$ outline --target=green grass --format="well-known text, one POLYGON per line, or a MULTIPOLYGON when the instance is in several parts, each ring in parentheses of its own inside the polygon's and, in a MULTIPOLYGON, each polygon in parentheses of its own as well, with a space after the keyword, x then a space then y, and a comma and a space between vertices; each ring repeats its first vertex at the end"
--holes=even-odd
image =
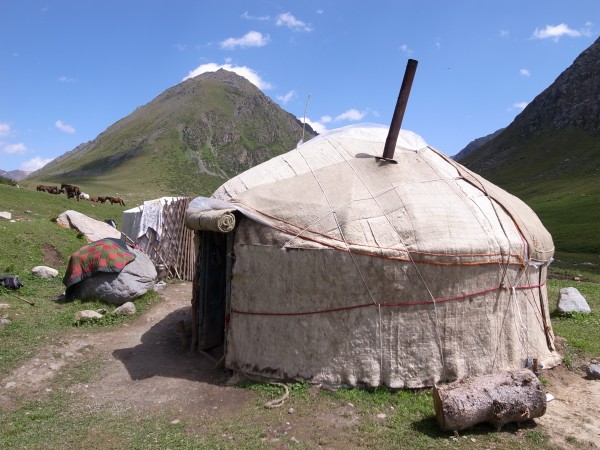
POLYGON ((172 416, 162 415, 148 419, 131 416, 116 416, 104 411, 86 412, 83 408, 73 412, 72 405, 78 403, 76 395, 63 392, 53 392, 43 401, 31 402, 12 412, 0 412, 0 449, 70 449, 74 448, 87 449, 190 449, 197 448, 197 439, 186 432, 184 423, 172 423, 172 416))

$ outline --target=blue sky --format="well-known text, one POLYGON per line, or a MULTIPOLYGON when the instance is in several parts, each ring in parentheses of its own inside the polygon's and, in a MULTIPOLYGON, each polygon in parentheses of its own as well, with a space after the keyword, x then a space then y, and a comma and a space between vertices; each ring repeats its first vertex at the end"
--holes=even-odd
POLYGON ((284 109, 302 119, 309 98, 307 119, 320 131, 362 122, 383 124, 389 127, 408 59, 417 59, 418 65, 402 126, 422 136, 430 145, 452 156, 473 140, 510 124, 517 114, 571 65, 575 58, 598 38, 600 27, 600 0, 394 1, 277 1, 89 0, 1 0, 0 11, 0 170, 33 170, 82 143, 94 139, 108 127, 187 77, 223 67, 245 76, 284 109))

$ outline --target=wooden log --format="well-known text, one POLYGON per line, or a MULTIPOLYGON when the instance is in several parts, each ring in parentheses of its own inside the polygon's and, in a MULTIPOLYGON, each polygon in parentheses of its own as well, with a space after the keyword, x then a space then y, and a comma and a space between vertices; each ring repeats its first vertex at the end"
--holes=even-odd
POLYGON ((499 373, 478 377, 468 378, 434 388, 433 393, 434 408, 438 424, 443 431, 460 431, 471 427, 479 423, 488 422, 498 430, 507 423, 527 421, 545 414, 547 403, 545 391, 534 373, 528 369, 524 369, 516 371, 499 373))

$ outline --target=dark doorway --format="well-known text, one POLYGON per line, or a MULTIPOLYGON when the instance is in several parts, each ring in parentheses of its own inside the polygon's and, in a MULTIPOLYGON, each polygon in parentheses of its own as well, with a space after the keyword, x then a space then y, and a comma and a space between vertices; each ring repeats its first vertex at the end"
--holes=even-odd
POLYGON ((226 284, 230 270, 230 264, 228 264, 228 244, 232 238, 233 233, 223 233, 205 231, 198 233, 201 240, 197 264, 197 268, 199 275, 197 292, 194 294, 198 296, 197 310, 198 330, 198 349, 207 350, 222 345, 224 340, 225 316, 228 290, 226 284))

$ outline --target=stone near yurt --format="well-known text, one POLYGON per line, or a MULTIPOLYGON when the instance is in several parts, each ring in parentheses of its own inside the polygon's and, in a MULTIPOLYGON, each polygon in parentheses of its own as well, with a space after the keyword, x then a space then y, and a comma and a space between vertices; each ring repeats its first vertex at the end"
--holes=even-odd
POLYGON ((75 321, 88 320, 96 320, 100 319, 104 316, 103 315, 95 311, 91 310, 83 310, 75 313, 74 317, 75 321))
POLYGON ((225 342, 225 368, 273 379, 300 379, 332 385, 387 386, 394 388, 421 388, 468 377, 524 368, 527 360, 535 359, 546 369, 558 364, 561 359, 555 348, 546 295, 547 267, 554 253, 553 239, 532 210, 523 202, 440 153, 415 134, 402 129, 395 147, 394 163, 381 159, 389 128, 373 126, 354 126, 330 131, 227 181, 209 198, 194 198, 186 213, 187 225, 197 230, 198 273, 193 307, 198 320, 193 344, 205 349, 225 342), (220 215, 214 211, 235 212, 234 230, 223 234, 201 224, 220 215))
POLYGON ((569 287, 565 288, 561 288, 559 293, 558 308, 559 312, 564 314, 575 313, 573 312, 587 314, 591 312, 591 310, 587 302, 581 293, 575 287, 569 287))
POLYGON ((121 239, 121 232, 107 223, 94 219, 76 211, 68 210, 58 216, 56 223, 63 228, 71 228, 76 230, 84 236, 87 242, 92 242, 106 238, 112 238, 121 239))
POLYGON ((587 366, 586 370, 586 374, 588 378, 588 379, 599 380, 600 380, 600 365, 596 364, 591 364, 587 366))
POLYGON ((59 272, 55 269, 50 267, 44 266, 37 266, 32 269, 32 274, 42 278, 50 279, 55 278, 57 277, 59 272))
POLYGON ((83 300, 90 299, 97 299, 112 304, 121 305, 127 302, 132 301, 139 297, 148 291, 153 289, 156 277, 156 271, 153 263, 145 253, 135 249, 128 250, 135 255, 135 260, 129 263, 118 273, 97 273, 93 276, 83 280, 70 287, 70 298, 78 298, 83 300))
POLYGON ((0 218, 2 218, 7 220, 11 220, 12 218, 12 214, 10 212, 4 211, 0 211, 0 218))
POLYGON ((116 308, 113 312, 113 314, 122 315, 132 315, 136 313, 136 307, 134 303, 132 302, 127 302, 122 305, 116 308))

